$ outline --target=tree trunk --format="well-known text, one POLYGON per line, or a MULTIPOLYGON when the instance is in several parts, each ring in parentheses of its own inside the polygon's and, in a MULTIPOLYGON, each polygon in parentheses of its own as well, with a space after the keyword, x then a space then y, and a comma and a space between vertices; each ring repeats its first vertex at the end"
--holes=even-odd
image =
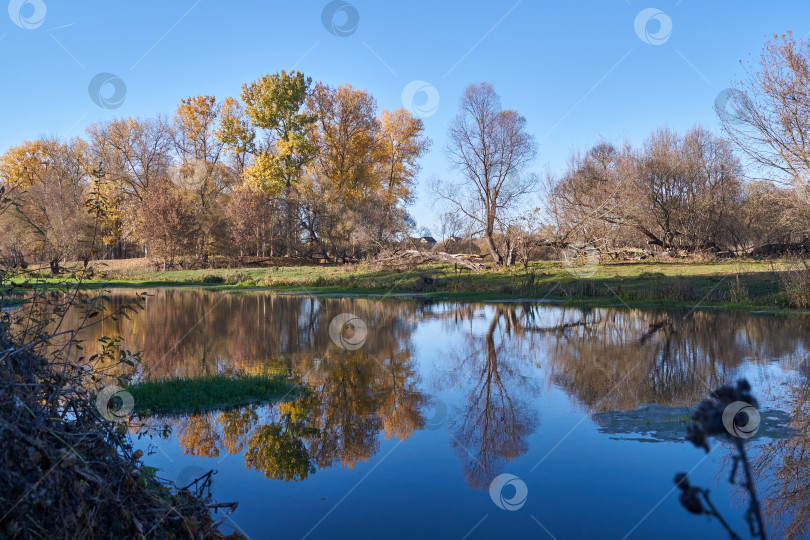
POLYGON ((488 222, 485 231, 485 240, 488 248, 493 258, 494 263, 499 266, 503 264, 503 259, 501 255, 498 251, 495 245, 494 238, 494 216, 488 216, 487 220, 488 222))
POLYGON ((293 204, 291 200, 291 183, 288 179, 285 189, 286 236, 286 253, 289 258, 293 255, 293 242, 294 236, 293 225, 294 221, 293 208, 293 204))

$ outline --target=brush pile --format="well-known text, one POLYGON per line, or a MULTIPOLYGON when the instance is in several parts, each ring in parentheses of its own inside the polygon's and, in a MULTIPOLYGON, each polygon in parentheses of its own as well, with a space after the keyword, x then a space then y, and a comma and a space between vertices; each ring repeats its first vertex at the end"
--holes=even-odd
POLYGON ((243 538, 238 532, 226 537, 216 529, 225 518, 214 522, 209 508, 235 505, 212 505, 197 492, 177 488, 170 483, 157 478, 154 470, 141 465, 142 450, 134 450, 127 441, 125 424, 109 421, 102 416, 89 392, 83 390, 82 382, 89 378, 87 368, 65 364, 56 366, 25 347, 18 348, 0 333, 0 538, 243 538))

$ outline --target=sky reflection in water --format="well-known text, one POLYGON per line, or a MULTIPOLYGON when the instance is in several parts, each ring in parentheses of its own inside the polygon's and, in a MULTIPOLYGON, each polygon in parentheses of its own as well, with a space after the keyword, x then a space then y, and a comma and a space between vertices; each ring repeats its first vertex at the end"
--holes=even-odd
MULTIPOLYGON (((685 427, 678 407, 690 407, 712 388, 748 376, 764 408, 793 419, 793 437, 778 431, 752 439, 771 531, 802 531, 807 521, 806 458, 785 465, 785 457, 803 454, 810 422, 806 363, 809 319, 801 316, 783 317, 708 311, 587 310, 514 303, 501 305, 272 295, 268 293, 225 294, 192 290, 152 290, 143 312, 103 328, 105 335, 122 335, 129 349, 144 351, 136 376, 147 379, 250 371, 270 362, 285 364, 311 391, 310 395, 280 403, 152 420, 172 426, 168 439, 152 434, 153 452, 145 461, 173 480, 187 477, 195 470, 217 469, 212 490, 216 500, 240 502, 230 522, 252 538, 423 537, 488 538, 492 537, 623 538, 722 537, 718 523, 689 515, 679 506, 672 479, 677 471, 692 471, 692 483, 711 488, 715 504, 733 524, 743 526, 740 497, 726 482, 731 448, 721 444, 708 455, 672 436, 685 427), (349 351, 329 336, 329 323, 344 312, 365 321, 367 332, 361 346, 349 351), (646 404, 655 404, 633 422, 616 422, 610 411, 634 411, 646 404), (496 501, 520 498, 520 481, 526 485, 525 502, 515 511, 499 508, 496 501), (490 483, 502 473, 518 477, 491 499, 490 483)), ((98 337, 103 330, 95 327, 86 338, 98 337)))

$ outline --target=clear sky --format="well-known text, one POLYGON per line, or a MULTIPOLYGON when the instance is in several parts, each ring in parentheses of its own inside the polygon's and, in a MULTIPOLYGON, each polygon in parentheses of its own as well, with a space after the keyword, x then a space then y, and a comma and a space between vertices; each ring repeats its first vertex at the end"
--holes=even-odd
MULTIPOLYGON (((8 16, 0 9, 0 152, 22 141, 44 135, 66 138, 81 135, 88 123, 117 117, 171 114, 180 98, 195 95, 238 96, 242 84, 269 72, 294 69, 332 85, 347 83, 370 90, 382 109, 405 105, 423 116, 433 147, 423 159, 420 187, 432 176, 451 175, 444 150, 448 123, 455 114, 463 87, 473 82, 490 81, 506 106, 521 111, 541 147, 535 171, 561 171, 571 150, 584 150, 601 137, 638 143, 654 127, 665 124, 680 131, 699 123, 716 130, 715 97, 742 73, 740 61, 756 60, 766 36, 791 30, 799 39, 810 36, 810 1, 631 0, 547 1, 338 0, 258 1, 177 0, 133 1, 1 0, 8 4, 8 16), (89 87, 99 73, 113 74, 96 79, 102 98, 91 99, 89 87)), ((421 188, 411 211, 420 226, 434 226, 437 212, 427 191, 421 188)))

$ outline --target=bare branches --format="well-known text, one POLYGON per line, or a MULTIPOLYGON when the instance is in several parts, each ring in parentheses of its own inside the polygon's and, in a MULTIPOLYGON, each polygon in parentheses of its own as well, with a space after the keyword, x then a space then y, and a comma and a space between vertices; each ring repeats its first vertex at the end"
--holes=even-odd
POLYGON ((444 252, 430 252, 415 250, 407 250, 387 257, 378 258, 374 262, 382 264, 414 266, 427 263, 452 263, 474 271, 482 270, 484 267, 483 263, 475 262, 481 260, 483 256, 468 254, 451 254, 444 252))
POLYGON ((521 174, 536 156, 536 146, 532 137, 526 129, 526 120, 516 111, 502 109, 499 97, 490 83, 468 85, 462 98, 459 113, 452 122, 449 131, 448 155, 453 165, 465 177, 462 182, 435 182, 432 188, 435 194, 448 203, 454 210, 481 224, 488 247, 496 264, 510 263, 494 240, 495 230, 502 216, 516 205, 522 197, 533 189, 537 183, 536 176, 521 174))
POLYGON ((730 114, 722 118, 724 130, 728 137, 741 148, 754 168, 758 169, 762 178, 779 181, 791 185, 806 185, 810 180, 810 71, 808 64, 810 45, 802 40, 796 40, 789 32, 766 43, 759 64, 755 66, 748 65, 746 77, 735 84, 734 91, 730 96, 730 114))

